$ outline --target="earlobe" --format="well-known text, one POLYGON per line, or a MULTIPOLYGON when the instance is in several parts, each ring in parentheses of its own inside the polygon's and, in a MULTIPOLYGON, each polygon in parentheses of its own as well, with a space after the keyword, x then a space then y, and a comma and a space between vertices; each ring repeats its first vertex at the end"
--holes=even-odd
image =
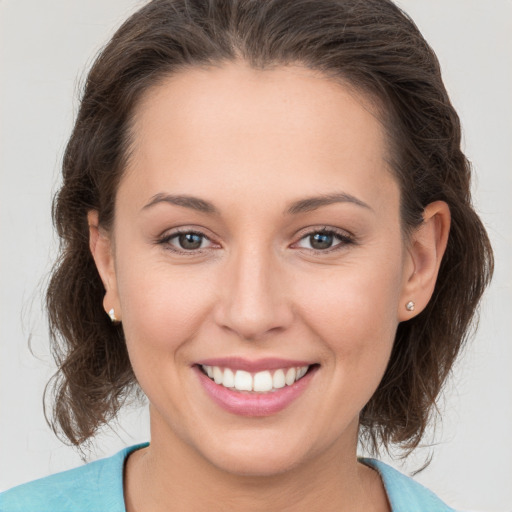
POLYGON ((423 222, 411 235, 407 255, 408 263, 404 266, 406 272, 398 313, 399 321, 408 320, 422 311, 428 303, 433 293, 441 262, 447 246, 451 219, 449 207, 444 201, 437 201, 428 205, 423 212, 423 222))
POLYGON ((120 307, 119 303, 112 245, 110 237, 99 227, 98 213, 95 209, 88 212, 89 238, 89 247, 105 289, 105 295, 103 305, 106 313, 110 315, 110 310, 115 309, 116 321, 119 321, 120 315, 120 307))

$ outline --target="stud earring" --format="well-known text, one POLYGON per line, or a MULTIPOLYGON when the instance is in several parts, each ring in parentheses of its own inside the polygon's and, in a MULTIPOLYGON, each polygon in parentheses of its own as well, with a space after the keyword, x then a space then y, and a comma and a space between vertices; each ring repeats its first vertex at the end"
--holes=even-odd
POLYGON ((113 308, 109 310, 108 314, 112 323, 116 322, 118 321, 116 315, 115 317, 115 313, 114 308, 113 308))
POLYGON ((411 312, 414 311, 415 307, 415 303, 413 301, 409 301, 405 306, 407 310, 411 312))

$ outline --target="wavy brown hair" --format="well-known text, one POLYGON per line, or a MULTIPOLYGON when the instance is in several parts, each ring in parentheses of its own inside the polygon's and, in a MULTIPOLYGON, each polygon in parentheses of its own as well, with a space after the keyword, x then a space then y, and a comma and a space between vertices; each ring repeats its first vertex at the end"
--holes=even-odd
POLYGON ((107 230, 112 226, 116 190, 128 158, 133 111, 144 93, 168 76, 194 66, 216 65, 241 59, 256 69, 295 64, 319 71, 362 92, 377 105, 392 149, 392 167, 401 190, 401 216, 405 233, 422 223, 422 212, 429 203, 439 200, 448 202, 452 220, 450 236, 433 295, 426 309, 414 318, 399 325, 388 368, 377 390, 360 415, 361 435, 373 449, 396 444, 409 451, 419 445, 443 385, 469 333, 478 303, 493 271, 493 257, 487 234, 470 201, 470 165, 462 151, 459 119, 446 93, 436 56, 409 17, 387 0, 153 0, 129 18, 119 29, 99 55, 87 77, 76 122, 63 159, 63 183, 54 201, 53 219, 61 241, 61 251, 50 280, 47 297, 53 352, 59 368, 47 391, 53 399, 53 420, 49 420, 55 431, 77 446, 94 436, 98 428, 114 418, 124 401, 137 386, 125 345, 122 326, 112 324, 102 308, 104 289, 89 249, 87 214, 92 208, 99 212, 99 223, 107 230))

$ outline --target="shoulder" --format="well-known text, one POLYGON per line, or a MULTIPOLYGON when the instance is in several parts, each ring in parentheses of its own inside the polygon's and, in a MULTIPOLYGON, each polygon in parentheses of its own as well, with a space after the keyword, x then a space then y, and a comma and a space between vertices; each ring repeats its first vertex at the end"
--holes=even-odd
POLYGON ((13 488, 0 494, 0 512, 7 512, 47 512, 71 512, 94 511, 125 512, 123 492, 123 471, 125 458, 133 451, 144 445, 139 445, 124 449, 112 457, 105 458, 80 467, 45 477, 13 488))
POLYGON ((359 461, 379 472, 382 479, 391 506, 392 512, 456 512, 451 508, 444 503, 432 492, 417 482, 401 473, 385 463, 372 459, 363 458, 359 461))

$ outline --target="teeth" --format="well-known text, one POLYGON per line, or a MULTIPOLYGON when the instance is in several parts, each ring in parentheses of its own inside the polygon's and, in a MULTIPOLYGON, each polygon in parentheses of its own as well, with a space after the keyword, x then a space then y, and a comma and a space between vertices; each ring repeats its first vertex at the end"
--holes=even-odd
POLYGON ((252 374, 246 371, 240 370, 235 371, 229 368, 222 368, 215 366, 202 365, 202 369, 214 382, 228 388, 233 388, 239 391, 270 392, 285 387, 285 385, 290 386, 300 379, 307 373, 309 366, 305 366, 296 368, 279 369, 275 370, 273 374, 267 370, 252 374))
POLYGON ((242 391, 252 391, 253 380, 251 375, 249 372, 238 370, 235 375, 234 384, 235 389, 242 391))
POLYGON ((301 378, 305 375, 307 371, 307 367, 302 367, 298 369, 296 378, 297 380, 301 378))
POLYGON ((223 382, 223 374, 222 370, 218 367, 214 367, 213 370, 213 377, 216 384, 222 384, 223 382))
POLYGON ((296 372, 295 368, 292 367, 287 370, 285 378, 285 381, 287 385, 291 385, 295 382, 296 378, 296 372))
POLYGON ((273 388, 279 389, 284 387, 286 383, 285 380, 285 375, 283 370, 279 369, 274 373, 273 380, 273 388))
POLYGON ((224 370, 224 371, 222 383, 223 386, 230 388, 235 387, 235 376, 233 372, 233 371, 228 368, 224 370))
POLYGON ((255 374, 253 380, 253 391, 259 392, 263 392, 270 391, 273 386, 273 380, 272 376, 269 371, 263 371, 255 374))

